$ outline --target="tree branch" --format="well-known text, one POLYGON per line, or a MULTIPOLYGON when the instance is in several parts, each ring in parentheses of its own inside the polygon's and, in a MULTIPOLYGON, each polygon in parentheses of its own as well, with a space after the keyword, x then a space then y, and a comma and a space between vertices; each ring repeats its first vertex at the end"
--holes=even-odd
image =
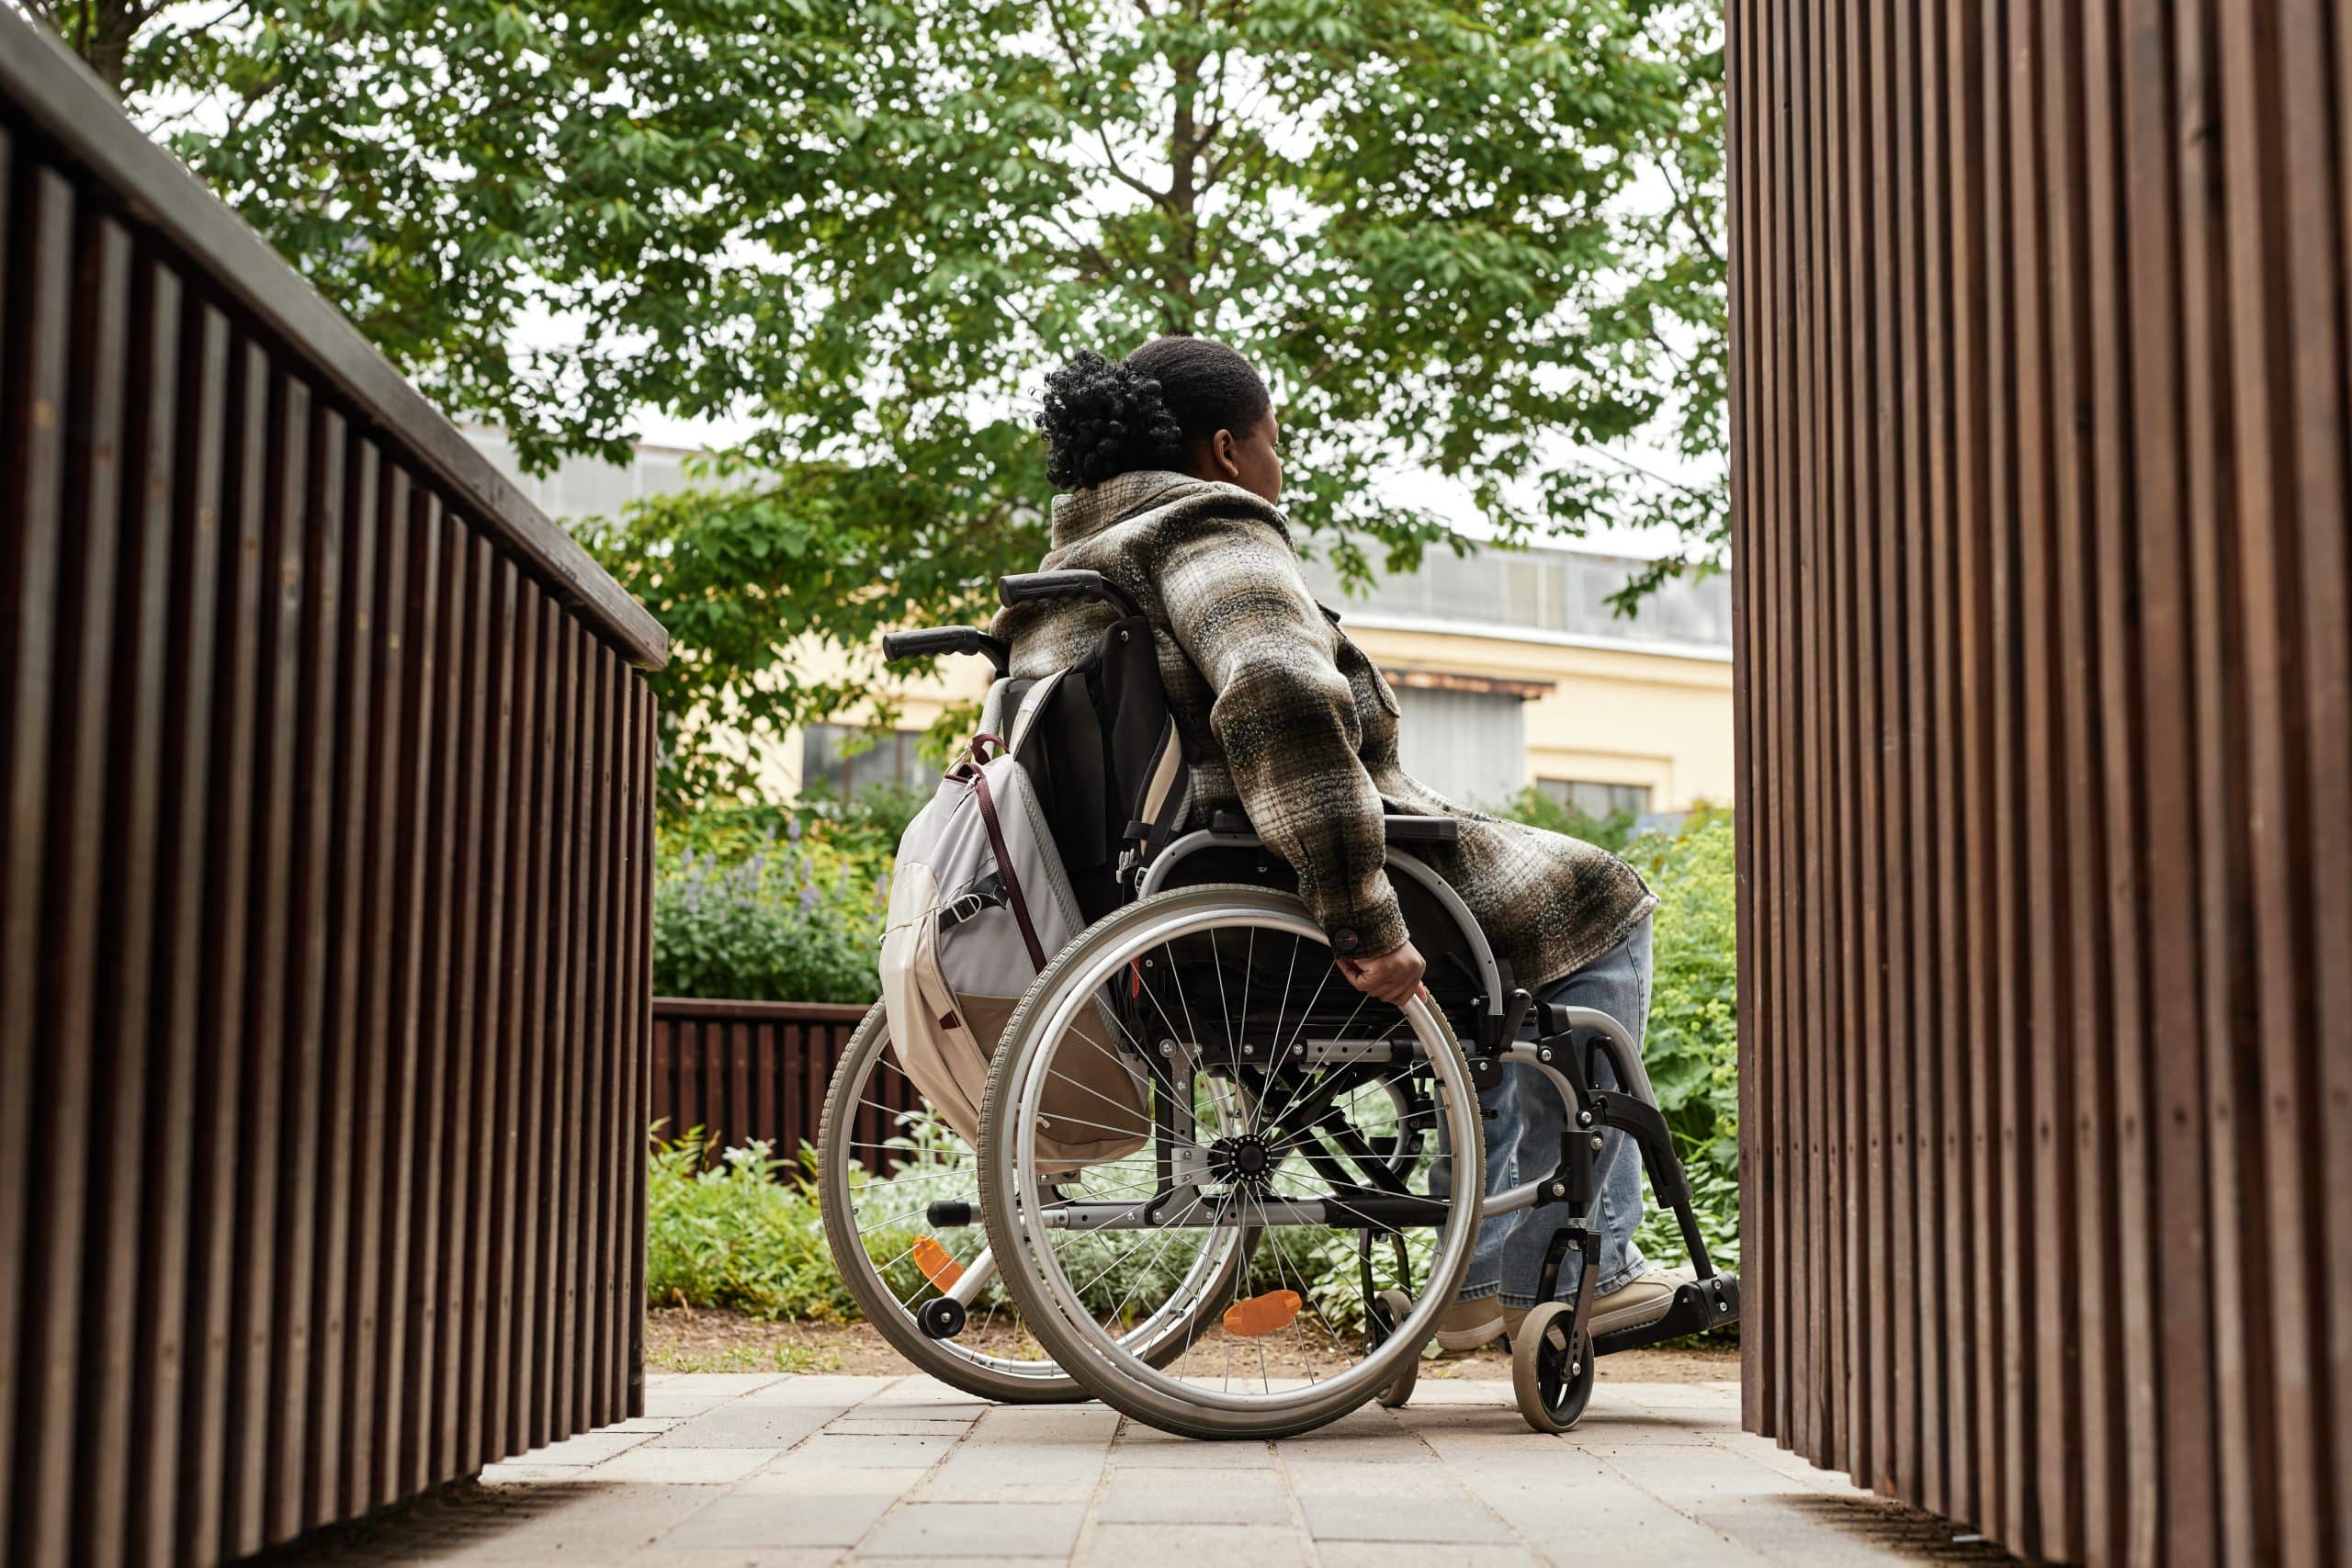
POLYGON ((1658 162, 1660 175, 1670 195, 1669 208, 1690 232, 1693 241, 1717 267, 1725 266, 1724 259, 1714 245, 1708 231, 1698 221, 1690 209, 1687 197, 1672 173, 1670 160, 1661 157, 1658 162))
POLYGON ((1692 485, 1674 479, 1602 447, 1593 446, 1585 448, 1590 455, 1615 464, 1620 468, 1689 496, 1704 500, 1712 500, 1719 493, 1712 488, 1692 485))
MULTIPOLYGON (((1158 205, 1166 204, 1169 193, 1159 191, 1125 171, 1111 145, 1105 130, 1098 119, 1094 129, 1110 173, 1114 177, 1158 205)), ((1057 42, 1072 71, 1090 83, 1091 79, 1087 63, 1081 57, 1063 16, 1060 6, 1054 0, 1046 0, 1045 9, 1057 42)), ((1080 103, 1091 111, 1094 107, 1091 92, 1081 89, 1080 103)))
POLYGON ((1159 190, 1127 173, 1120 164, 1109 143, 1106 131, 1098 124, 1096 130, 1107 162, 1108 172, 1117 180, 1148 197, 1157 206, 1166 206, 1171 193, 1159 190))
POLYGON ((1115 275, 1116 270, 1104 252, 1071 229, 1057 217, 1052 214, 1039 213, 1031 215, 1056 229, 1074 247, 1079 257, 1093 265, 1100 276, 1108 278, 1115 275))

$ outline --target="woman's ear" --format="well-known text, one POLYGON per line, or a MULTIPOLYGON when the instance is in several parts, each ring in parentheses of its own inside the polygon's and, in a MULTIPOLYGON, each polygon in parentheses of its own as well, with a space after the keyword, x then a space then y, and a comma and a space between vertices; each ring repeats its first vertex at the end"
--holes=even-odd
POLYGON ((1228 483, 1238 483, 1241 474, 1238 440, 1230 429, 1220 429, 1210 438, 1209 448, 1216 477, 1228 483))

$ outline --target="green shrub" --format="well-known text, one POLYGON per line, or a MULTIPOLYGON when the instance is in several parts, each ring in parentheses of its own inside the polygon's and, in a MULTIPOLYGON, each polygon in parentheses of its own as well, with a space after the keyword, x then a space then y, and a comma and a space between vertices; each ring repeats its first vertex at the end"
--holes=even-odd
MULTIPOLYGON (((817 804, 792 813, 741 807, 698 822, 669 845, 656 888, 656 984, 664 993, 761 999, 869 1000, 875 995, 874 952, 885 897, 887 852, 898 835, 888 807, 817 804)), ((1691 1181, 1702 1234, 1721 1264, 1736 1267, 1738 1256, 1734 822, 1730 813, 1701 809, 1676 834, 1644 833, 1622 848, 1660 897, 1653 932, 1654 985, 1645 1061, 1691 1181)), ((729 1152, 719 1169, 704 1173, 698 1136, 655 1150, 650 1298, 784 1316, 850 1317, 856 1312, 831 1268, 813 1197, 796 1167, 762 1149, 729 1152)), ((1252 1288, 1300 1282, 1328 1319, 1346 1325, 1360 1316, 1352 1246, 1302 1249, 1258 1258, 1252 1288)), ((1683 1252, 1671 1213, 1655 1209, 1640 1232, 1644 1249, 1665 1259, 1683 1252)), ((1107 1303, 1136 1283, 1123 1275, 1102 1280, 1107 1303)), ((904 1134, 919 1142, 924 1129, 910 1122, 904 1134)))
MULTIPOLYGON (((705 1168, 707 1145, 699 1128, 673 1143, 654 1134, 650 1154, 648 1298, 650 1304, 727 1308, 765 1318, 847 1322, 862 1315, 831 1257, 814 1183, 814 1151, 804 1147, 797 1162, 779 1159, 765 1140, 725 1152, 717 1165, 705 1168)), ((906 1215, 905 1224, 868 1231, 866 1239, 876 1255, 895 1259, 884 1275, 902 1299, 911 1300, 922 1283, 909 1256, 937 1175, 910 1175, 910 1195, 891 1197, 888 1178, 857 1171, 851 1179, 864 1193, 860 1213, 906 1215)), ((912 1152, 953 1138, 928 1112, 903 1116, 894 1141, 912 1152)))
POLYGON ((746 1000, 865 1002, 879 995, 875 963, 887 900, 888 876, 898 841, 924 795, 895 787, 841 802, 817 792, 788 807, 763 803, 720 804, 664 824, 658 843, 653 938, 656 990, 658 994, 746 1000))
POLYGON ((726 1152, 718 1167, 703 1169, 706 1145, 699 1128, 673 1143, 655 1137, 650 1154, 648 1208, 648 1303, 727 1308, 763 1317, 847 1321, 859 1315, 832 1263, 814 1193, 762 1144, 726 1152))
POLYGON ((691 815, 660 823, 656 850, 666 860, 693 855, 731 865, 765 851, 777 842, 818 844, 877 878, 888 871, 906 827, 931 793, 898 784, 863 791, 855 799, 843 803, 820 785, 791 804, 754 802, 707 804, 691 815))
MULTIPOLYGON (((1623 852, 1642 872, 1660 900, 1653 927, 1654 980, 1644 1060, 1692 1186, 1702 1235, 1719 1264, 1735 1267, 1738 1257, 1735 843, 1733 818, 1724 811, 1701 810, 1674 835, 1647 834, 1632 840, 1623 852)), ((1655 1210, 1641 1233, 1645 1251, 1678 1258, 1682 1251, 1671 1213, 1655 1210)))
MULTIPOLYGON (((845 1322, 862 1315, 831 1261, 813 1181, 814 1152, 806 1149, 797 1162, 778 1159, 765 1141, 725 1152, 718 1164, 705 1169, 707 1145, 699 1128, 673 1142, 654 1134, 649 1155, 648 1304, 723 1308, 763 1318, 845 1322)), ((1107 1314, 1130 1302, 1164 1299, 1177 1285, 1191 1258, 1181 1247, 1136 1247, 1116 1237, 1068 1237, 1059 1254, 1091 1307, 1107 1314)), ((910 1195, 892 1196, 892 1177, 854 1171, 861 1214, 905 1215, 903 1223, 867 1229, 865 1239, 895 1294, 911 1303, 926 1291, 910 1254, 929 1200, 941 1194, 938 1162, 914 1167, 904 1178, 910 1195)), ((1329 1320, 1352 1325, 1361 1321, 1352 1244, 1337 1237, 1316 1247, 1292 1235, 1285 1247, 1264 1243, 1253 1260, 1252 1290, 1303 1285, 1329 1320)), ((936 1161, 953 1161, 963 1146, 934 1115, 904 1113, 891 1142, 936 1161)), ((1137 1180, 1148 1180, 1148 1156, 1137 1156, 1137 1180)), ((983 1302, 1004 1302, 1001 1284, 991 1284, 983 1302)))
POLYGON ((1634 835, 1637 818, 1632 811, 1620 811, 1597 818, 1570 804, 1555 799, 1531 784, 1493 812, 1498 816, 1572 837, 1616 852, 1623 852, 1634 835))
MULTIPOLYGON (((1500 813, 1513 819, 1563 833, 1621 853, 1639 869, 1661 900, 1653 925, 1654 990, 1643 1057, 1684 1162, 1703 1235, 1718 1263, 1734 1267, 1738 1255, 1735 844, 1733 817, 1726 811, 1702 805, 1673 833, 1636 833, 1634 813, 1594 818, 1529 786, 1500 813)), ((1653 1210, 1639 1235, 1645 1251, 1678 1259, 1683 1250, 1672 1214, 1653 1210)))
POLYGON ((658 994, 746 1000, 865 1002, 878 995, 876 958, 886 901, 885 881, 823 842, 806 840, 771 841, 756 852, 732 863, 688 851, 662 859, 654 882, 653 982, 658 994))
POLYGON ((912 818, 933 797, 934 789, 889 784, 865 789, 848 801, 840 800, 822 784, 805 792, 790 814, 808 836, 827 844, 856 863, 878 873, 887 871, 894 860, 897 847, 912 818))

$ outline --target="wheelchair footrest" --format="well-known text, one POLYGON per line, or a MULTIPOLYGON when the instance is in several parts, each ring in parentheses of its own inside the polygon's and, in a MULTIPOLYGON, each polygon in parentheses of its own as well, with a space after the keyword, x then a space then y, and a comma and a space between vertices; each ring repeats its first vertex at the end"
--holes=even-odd
POLYGON ((1595 1336, 1592 1352, 1597 1356, 1636 1348, 1736 1324, 1739 1315, 1739 1280, 1736 1274, 1726 1272, 1681 1285, 1665 1315, 1652 1322, 1595 1336))

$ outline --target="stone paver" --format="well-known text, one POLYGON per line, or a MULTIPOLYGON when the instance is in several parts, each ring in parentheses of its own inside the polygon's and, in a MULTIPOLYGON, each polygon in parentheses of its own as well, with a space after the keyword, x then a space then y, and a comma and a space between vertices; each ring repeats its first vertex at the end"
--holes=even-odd
POLYGON ((1939 1530, 1738 1429, 1736 1385, 1602 1383, 1580 1428, 1558 1438, 1528 1431, 1501 1382, 1427 1379, 1406 1411, 1366 1408, 1321 1431, 1275 1442, 1201 1443, 1166 1436, 1096 1405, 990 1406, 925 1378, 656 1375, 648 1381, 648 1415, 491 1466, 476 1488, 327 1536, 286 1562, 619 1565, 645 1568, 887 1568, 890 1563, 1214 1568, 1421 1568, 1434 1561, 1476 1568, 1539 1568, 1543 1564, 1885 1563, 1919 1560, 1905 1540, 1932 1541, 1939 1530))
POLYGON ((1094 1501, 1093 1518, 1105 1524, 1172 1524, 1211 1521, 1225 1525, 1268 1525, 1289 1529, 1294 1512, 1279 1474, 1270 1468, 1257 1471, 1173 1469, 1157 1475, 1138 1469, 1125 1469, 1114 1475, 1094 1501))
POLYGON ((1083 1503, 1004 1503, 911 1501, 887 1514, 865 1541, 876 1555, 920 1556, 936 1562, 1000 1557, 1067 1559, 1076 1544, 1087 1512, 1083 1503))
POLYGON ((734 1449, 770 1448, 780 1451, 790 1448, 824 1427, 830 1417, 842 1412, 835 1407, 781 1404, 756 1404, 739 1400, 683 1420, 668 1430, 647 1440, 647 1446, 655 1449, 691 1448, 734 1449))
MULTIPOLYGON (((597 1479, 612 1482, 660 1482, 684 1484, 725 1485, 741 1480, 781 1456, 786 1450, 781 1447, 722 1448, 718 1447, 669 1448, 640 1445, 594 1468, 597 1479)), ((491 1476, 500 1480, 493 1466, 491 1476)))
POLYGON ((1205 1568, 1305 1568, 1313 1562, 1307 1541, 1286 1523, 1279 1526, 1184 1523, 1134 1524, 1097 1522, 1082 1543, 1075 1561, 1080 1568, 1136 1568, 1136 1564, 1180 1563, 1205 1568))

